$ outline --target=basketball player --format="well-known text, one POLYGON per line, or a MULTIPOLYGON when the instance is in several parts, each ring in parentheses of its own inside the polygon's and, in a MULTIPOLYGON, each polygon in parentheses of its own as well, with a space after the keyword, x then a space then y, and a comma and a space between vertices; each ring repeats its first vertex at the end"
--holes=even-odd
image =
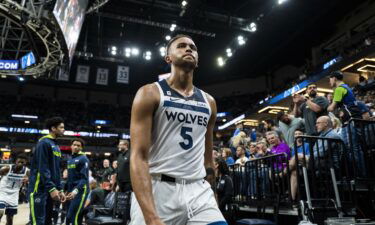
POLYGON ((139 89, 133 102, 131 124, 131 140, 132 150, 130 166, 132 186, 136 198, 132 197, 131 212, 131 225, 204 225, 208 224, 222 225, 227 224, 218 208, 213 192, 208 182, 204 180, 206 174, 206 170, 212 173, 213 169, 212 151, 213 147, 213 130, 217 112, 215 100, 211 96, 197 88, 193 84, 193 73, 198 65, 198 57, 197 48, 191 37, 184 35, 179 35, 170 40, 167 46, 166 62, 171 65, 171 74, 169 78, 158 82, 146 85, 139 89))
POLYGON ((60 174, 60 170, 61 152, 56 143, 56 138, 64 134, 64 122, 62 118, 58 117, 54 117, 46 120, 46 126, 49 130, 49 134, 41 138, 38 142, 35 149, 31 163, 30 170, 30 175, 28 191, 29 195, 30 211, 30 221, 32 225, 43 225, 52 224, 53 206, 53 201, 65 202, 65 196, 62 190, 60 174))
POLYGON ((0 221, 5 212, 7 220, 6 225, 12 225, 14 216, 17 212, 19 196, 19 192, 25 180, 29 175, 29 171, 26 166, 28 158, 25 154, 21 154, 16 157, 15 165, 5 166, 0 169, 0 176, 3 176, 0 182, 0 221))
POLYGON ((85 154, 82 150, 84 146, 84 140, 78 138, 72 140, 71 148, 72 150, 72 158, 68 160, 68 175, 67 188, 68 194, 65 198, 70 201, 66 220, 66 225, 75 225, 82 224, 83 215, 82 213, 83 209, 83 205, 86 200, 89 189, 89 161, 85 154))

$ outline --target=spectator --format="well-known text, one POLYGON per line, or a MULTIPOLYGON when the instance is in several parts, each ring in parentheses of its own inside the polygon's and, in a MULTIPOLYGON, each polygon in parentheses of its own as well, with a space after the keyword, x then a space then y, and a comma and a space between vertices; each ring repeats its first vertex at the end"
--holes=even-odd
POLYGON ((295 131, 295 141, 296 145, 293 148, 291 154, 291 158, 289 162, 290 177, 291 189, 291 196, 294 201, 296 196, 298 186, 297 181, 297 165, 296 154, 298 158, 298 161, 307 164, 310 156, 310 147, 309 143, 303 141, 303 139, 297 137, 304 135, 303 131, 298 129, 296 130, 295 131))
MULTIPOLYGON (((273 154, 277 154, 284 153, 288 156, 286 156, 289 160, 290 156, 290 149, 288 146, 288 145, 281 141, 279 137, 275 131, 270 131, 266 133, 266 136, 267 140, 272 147, 270 153, 273 154)), ((274 166, 280 170, 286 166, 282 164, 281 160, 278 160, 275 164, 274 166)))
POLYGON ((114 171, 114 173, 117 173, 118 163, 117 159, 116 161, 115 159, 112 163, 112 167, 114 171))
POLYGON ((108 159, 104 159, 103 162, 103 169, 99 172, 99 176, 101 180, 105 182, 109 182, 111 179, 111 175, 113 174, 113 170, 110 166, 110 161, 108 159))
MULTIPOLYGON (((294 142, 294 133, 296 129, 303 129, 304 123, 302 119, 300 118, 295 118, 294 116, 286 114, 282 111, 277 114, 277 118, 279 122, 279 127, 285 138, 286 142, 288 146, 293 146, 294 142)), ((276 132, 276 134, 278 139, 280 140, 280 139, 276 132)))
POLYGON ((236 154, 238 159, 236 160, 235 164, 242 166, 245 166, 245 164, 248 160, 248 159, 245 154, 245 148, 242 146, 238 146, 236 150, 236 154))
POLYGON ((327 115, 327 108, 329 104, 327 99, 322 96, 317 96, 317 88, 316 84, 308 84, 306 92, 308 96, 307 100, 303 95, 296 94, 293 97, 294 106, 293 111, 295 116, 298 117, 300 116, 304 118, 305 123, 306 135, 315 135, 317 134, 315 126, 316 120, 319 117, 323 115, 327 115))
POLYGON ((258 142, 256 145, 256 151, 257 149, 256 158, 260 158, 268 155, 268 153, 267 144, 263 142, 258 142))
MULTIPOLYGON (((335 139, 341 139, 341 136, 334 130, 333 129, 333 124, 331 120, 328 116, 322 116, 317 119, 316 126, 319 133, 319 137, 323 137, 335 139)), ((328 147, 329 142, 326 140, 322 140, 320 138, 314 146, 313 150, 316 167, 316 169, 319 164, 318 160, 319 161, 321 161, 323 165, 324 163, 329 146, 328 147)), ((331 153, 333 158, 333 160, 335 167, 338 167, 338 157, 339 152, 338 147, 336 143, 332 142, 330 148, 333 152, 331 153)))
POLYGON ((352 120, 350 123, 350 119, 353 118, 362 119, 362 113, 354 94, 352 90, 348 85, 343 82, 343 75, 340 71, 336 71, 331 73, 329 81, 331 86, 335 88, 334 93, 333 101, 328 108, 328 111, 334 111, 337 106, 340 107, 343 113, 340 118, 343 124, 341 135, 346 145, 352 152, 354 156, 354 160, 359 167, 358 170, 360 176, 365 176, 365 164, 364 159, 363 152, 359 144, 358 139, 361 134, 360 130, 352 120), (349 136, 349 131, 351 133, 349 136), (351 137, 351 140, 348 139, 351 137))
POLYGON ((274 120, 272 119, 267 119, 264 121, 264 125, 266 132, 269 131, 275 131, 277 132, 279 136, 282 141, 286 142, 285 139, 285 138, 282 133, 280 129, 276 125, 274 120))
POLYGON ((252 142, 251 144, 250 142, 249 149, 249 161, 250 159, 254 159, 256 158, 255 156, 257 152, 256 146, 256 142, 252 142))
POLYGON ((336 117, 330 117, 333 125, 333 130, 338 134, 341 136, 342 125, 340 119, 336 117))
POLYGON ((117 158, 118 164, 118 168, 116 176, 116 181, 119 187, 121 192, 127 192, 132 190, 131 186, 130 169, 130 150, 129 146, 130 144, 128 140, 120 140, 118 146, 119 153, 117 158))
POLYGON ((233 193, 234 195, 233 183, 232 179, 229 175, 229 170, 226 162, 221 158, 216 158, 214 162, 214 165, 217 178, 217 183, 216 188, 217 192, 217 198, 219 206, 220 211, 225 215, 229 208, 232 201, 233 193))
POLYGON ((222 153, 222 158, 224 159, 228 166, 235 164, 235 162, 232 156, 232 153, 230 149, 228 148, 223 148, 222 153))

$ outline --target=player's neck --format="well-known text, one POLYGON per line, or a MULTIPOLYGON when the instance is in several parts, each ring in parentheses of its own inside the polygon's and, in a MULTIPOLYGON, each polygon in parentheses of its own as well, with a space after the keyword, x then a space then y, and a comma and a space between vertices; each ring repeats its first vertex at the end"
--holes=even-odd
POLYGON ((167 81, 169 85, 170 86, 174 89, 178 91, 182 92, 183 95, 188 96, 192 94, 193 88, 193 71, 195 70, 186 71, 172 67, 171 75, 168 79, 167 81))
POLYGON ((55 140, 57 136, 55 133, 51 132, 48 134, 53 137, 55 140))

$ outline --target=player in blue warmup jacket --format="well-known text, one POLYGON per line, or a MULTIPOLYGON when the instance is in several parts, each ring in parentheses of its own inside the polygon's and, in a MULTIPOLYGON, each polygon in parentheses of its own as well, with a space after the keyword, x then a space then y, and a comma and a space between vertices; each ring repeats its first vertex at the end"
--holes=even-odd
POLYGON ((56 143, 56 138, 64 134, 64 122, 62 118, 58 117, 54 117, 46 120, 46 126, 49 130, 49 134, 41 138, 38 142, 35 149, 31 163, 29 185, 28 189, 30 208, 30 223, 33 225, 43 225, 52 224, 51 218, 52 220, 53 201, 58 201, 65 202, 65 196, 62 190, 60 179, 60 170, 61 152, 56 143))
POLYGON ((66 221, 66 225, 78 225, 82 224, 83 213, 82 215, 84 202, 85 202, 88 194, 89 188, 89 161, 85 154, 82 150, 84 146, 84 141, 81 139, 74 139, 71 144, 72 154, 72 158, 68 160, 68 171, 67 192, 68 190, 67 199, 70 201, 68 209, 66 221))

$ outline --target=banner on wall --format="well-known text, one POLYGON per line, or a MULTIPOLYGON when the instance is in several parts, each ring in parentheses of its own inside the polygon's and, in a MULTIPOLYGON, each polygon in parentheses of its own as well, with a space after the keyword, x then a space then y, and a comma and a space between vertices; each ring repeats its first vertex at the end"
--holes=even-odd
POLYGON ((76 82, 81 83, 88 83, 89 79, 89 76, 90 68, 91 67, 87 66, 78 65, 77 70, 76 78, 76 82))
POLYGON ((108 80, 109 70, 104 68, 99 68, 97 69, 96 84, 101 85, 108 85, 108 80))
POLYGON ((60 68, 58 76, 58 80, 63 81, 69 81, 69 71, 68 71, 61 69, 60 68))
POLYGON ((118 66, 117 75, 117 82, 120 83, 128 84, 129 82, 129 67, 125 66, 118 66))

